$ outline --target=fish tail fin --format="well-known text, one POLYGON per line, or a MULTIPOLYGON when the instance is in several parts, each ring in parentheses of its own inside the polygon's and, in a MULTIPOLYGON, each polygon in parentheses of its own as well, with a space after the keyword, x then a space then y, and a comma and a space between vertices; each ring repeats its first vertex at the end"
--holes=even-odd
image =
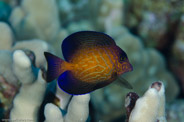
POLYGON ((52 81, 58 77, 66 70, 67 70, 65 65, 65 61, 54 55, 48 52, 44 52, 45 57, 47 61, 47 69, 46 78, 47 82, 48 82, 52 81))

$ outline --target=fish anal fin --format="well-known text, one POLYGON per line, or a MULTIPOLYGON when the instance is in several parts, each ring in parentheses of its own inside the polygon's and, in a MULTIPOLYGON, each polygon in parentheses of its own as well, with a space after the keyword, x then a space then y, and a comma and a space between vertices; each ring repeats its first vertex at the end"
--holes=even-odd
POLYGON ((95 85, 96 84, 86 82, 84 81, 79 80, 75 78, 71 71, 68 70, 66 71, 59 76, 58 81, 58 86, 64 91, 69 94, 74 95, 79 95, 89 93, 95 89, 93 89, 95 85))

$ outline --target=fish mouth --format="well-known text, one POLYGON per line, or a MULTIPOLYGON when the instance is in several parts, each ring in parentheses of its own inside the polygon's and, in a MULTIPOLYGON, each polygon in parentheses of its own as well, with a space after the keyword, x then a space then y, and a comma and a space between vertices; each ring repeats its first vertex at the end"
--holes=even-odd
POLYGON ((133 66, 130 64, 128 64, 127 69, 126 67, 124 74, 125 72, 129 72, 133 71, 133 66))
POLYGON ((129 62, 129 65, 128 72, 133 71, 133 67, 129 62))
POLYGON ((124 72, 123 73, 129 72, 133 71, 133 67, 129 62, 128 60, 122 67, 122 68, 124 72))

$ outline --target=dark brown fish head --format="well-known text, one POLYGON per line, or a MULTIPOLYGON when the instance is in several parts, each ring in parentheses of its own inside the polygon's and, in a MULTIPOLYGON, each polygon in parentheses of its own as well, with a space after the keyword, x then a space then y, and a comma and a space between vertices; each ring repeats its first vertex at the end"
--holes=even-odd
POLYGON ((117 47, 118 49, 118 61, 117 70, 117 74, 120 75, 124 73, 129 72, 133 70, 133 67, 130 63, 128 59, 128 57, 126 53, 119 47, 117 47))

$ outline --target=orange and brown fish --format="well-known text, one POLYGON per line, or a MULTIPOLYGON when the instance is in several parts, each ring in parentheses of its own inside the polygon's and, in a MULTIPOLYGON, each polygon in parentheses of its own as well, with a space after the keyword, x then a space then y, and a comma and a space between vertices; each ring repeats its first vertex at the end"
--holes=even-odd
MULTIPOLYGON (((58 78, 58 84, 61 89, 70 94, 75 95, 83 94, 91 92, 95 90, 103 87, 111 83, 118 78, 122 74, 129 71, 132 71, 132 66, 129 62, 128 58, 125 52, 121 48, 116 45, 114 40, 109 36, 105 34, 100 32, 90 31, 81 31, 72 34, 65 38, 62 44, 62 49, 63 55, 66 61, 63 60, 47 52, 44 52, 47 62, 48 66, 47 75, 47 81, 51 81, 58 78)), ((131 87, 127 81, 123 80, 124 85, 129 88, 131 87)))

